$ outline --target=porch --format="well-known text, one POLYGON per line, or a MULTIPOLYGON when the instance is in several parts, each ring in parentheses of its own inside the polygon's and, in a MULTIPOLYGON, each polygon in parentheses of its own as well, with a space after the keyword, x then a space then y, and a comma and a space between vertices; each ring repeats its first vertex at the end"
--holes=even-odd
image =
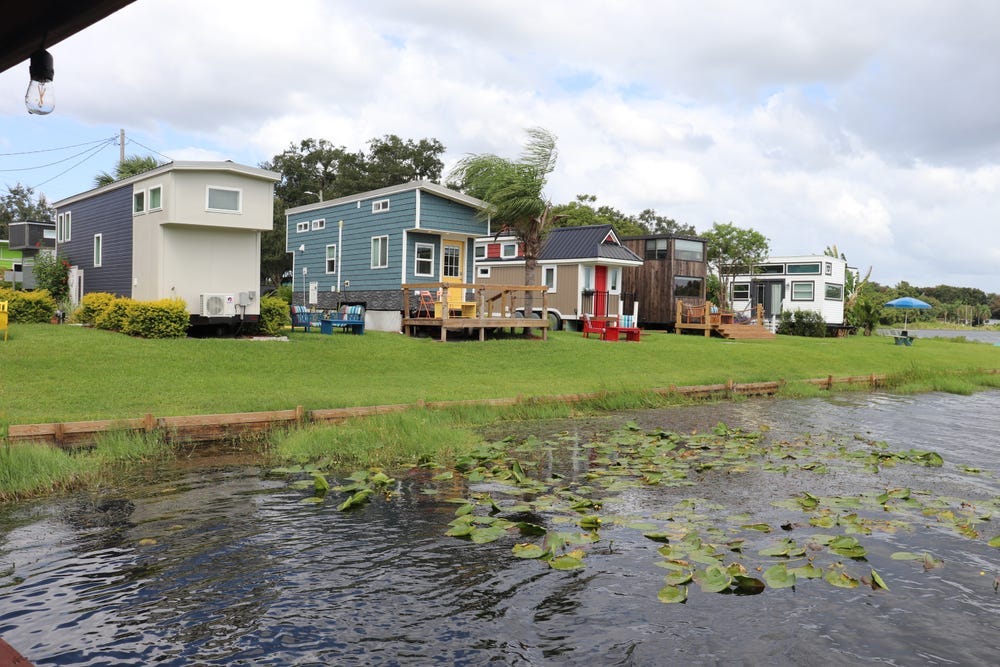
POLYGON ((693 305, 678 299, 676 305, 675 333, 681 334, 687 331, 702 332, 705 337, 709 337, 714 333, 723 338, 730 339, 774 339, 775 335, 763 326, 764 312, 762 304, 758 304, 754 316, 749 318, 741 318, 732 312, 719 311, 715 305, 709 302, 693 305))
POLYGON ((549 324, 547 294, 548 286, 502 285, 490 285, 444 282, 402 284, 403 312, 402 324, 404 333, 411 336, 422 330, 439 329, 441 342, 447 341, 447 333, 462 330, 478 330, 478 339, 483 342, 489 329, 540 329, 542 339, 546 341, 549 324), (532 310, 541 302, 541 317, 526 316, 522 311, 530 293, 534 293, 532 310))

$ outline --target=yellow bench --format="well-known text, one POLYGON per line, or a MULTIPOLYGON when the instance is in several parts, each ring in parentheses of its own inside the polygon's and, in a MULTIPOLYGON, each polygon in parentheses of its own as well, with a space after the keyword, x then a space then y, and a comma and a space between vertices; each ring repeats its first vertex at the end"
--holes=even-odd
POLYGON ((8 338, 8 301, 0 301, 0 328, 3 332, 5 342, 8 338))

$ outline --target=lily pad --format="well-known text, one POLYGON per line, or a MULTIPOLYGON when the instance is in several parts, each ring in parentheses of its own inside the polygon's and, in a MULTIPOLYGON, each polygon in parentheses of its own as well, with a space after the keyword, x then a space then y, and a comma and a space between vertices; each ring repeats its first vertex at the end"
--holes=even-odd
POLYGON ((524 543, 520 544, 516 544, 512 549, 513 555, 519 558, 526 559, 534 559, 541 558, 547 554, 548 552, 539 545, 528 543, 524 543))
POLYGON ((558 570, 570 570, 583 568, 584 564, 581 559, 575 557, 567 554, 565 554, 554 558, 549 561, 551 568, 558 570))
POLYGON ((695 572, 692 578, 701 588, 705 592, 713 593, 717 592, 721 592, 728 589, 732 582, 732 577, 726 569, 720 565, 711 565, 704 570, 699 570, 695 572))
POLYGON ((763 578, 767 585, 773 588, 787 588, 795 586, 796 582, 796 575, 788 570, 785 563, 781 562, 766 569, 763 573, 763 578))
POLYGON ((684 603, 687 599, 687 586, 682 586, 666 585, 658 593, 658 598, 661 602, 670 604, 673 603, 684 603))

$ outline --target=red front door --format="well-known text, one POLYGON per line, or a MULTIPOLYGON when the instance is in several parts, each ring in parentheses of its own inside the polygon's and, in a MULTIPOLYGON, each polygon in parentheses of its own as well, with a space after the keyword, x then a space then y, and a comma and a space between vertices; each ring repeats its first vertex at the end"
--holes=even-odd
POLYGON ((594 315, 601 317, 608 315, 607 309, 608 305, 607 284, 607 266, 595 266, 595 280, 594 311, 594 315))

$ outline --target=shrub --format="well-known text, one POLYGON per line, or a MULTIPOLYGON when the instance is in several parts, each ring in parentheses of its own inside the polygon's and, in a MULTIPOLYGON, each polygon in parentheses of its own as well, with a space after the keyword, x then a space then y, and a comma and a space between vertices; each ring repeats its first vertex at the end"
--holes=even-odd
POLYGON ((293 293, 291 286, 286 285, 282 285, 275 291, 274 296, 281 299, 285 302, 286 306, 291 304, 293 293))
POLYGON ((55 314, 56 306, 56 301, 47 290, 23 291, 15 291, 0 287, 0 301, 8 301, 8 314, 10 322, 27 323, 48 323, 55 314))
POLYGON ((73 318, 78 322, 85 324, 96 324, 97 319, 107 311, 118 297, 112 293, 92 292, 87 294, 82 298, 80 307, 73 314, 73 318))
POLYGON ((779 334, 809 337, 825 337, 827 328, 825 321, 819 312, 806 310, 797 310, 793 312, 785 311, 781 313, 777 330, 779 334))
POLYGON ((43 251, 36 256, 33 269, 37 286, 48 291, 56 302, 63 301, 69 297, 69 287, 68 282, 70 262, 61 257, 57 257, 43 251))
POLYGON ((115 331, 121 331, 126 318, 129 305, 133 303, 132 299, 121 297, 117 297, 95 318, 94 325, 100 328, 115 331))
POLYGON ((190 319, 184 301, 179 299, 163 299, 156 301, 139 302, 129 300, 121 328, 122 333, 149 338, 172 338, 185 337, 190 319))
POLYGON ((267 296, 260 299, 260 316, 257 329, 262 334, 271 336, 278 335, 286 325, 290 324, 291 320, 289 311, 288 304, 284 299, 276 296, 267 296))

